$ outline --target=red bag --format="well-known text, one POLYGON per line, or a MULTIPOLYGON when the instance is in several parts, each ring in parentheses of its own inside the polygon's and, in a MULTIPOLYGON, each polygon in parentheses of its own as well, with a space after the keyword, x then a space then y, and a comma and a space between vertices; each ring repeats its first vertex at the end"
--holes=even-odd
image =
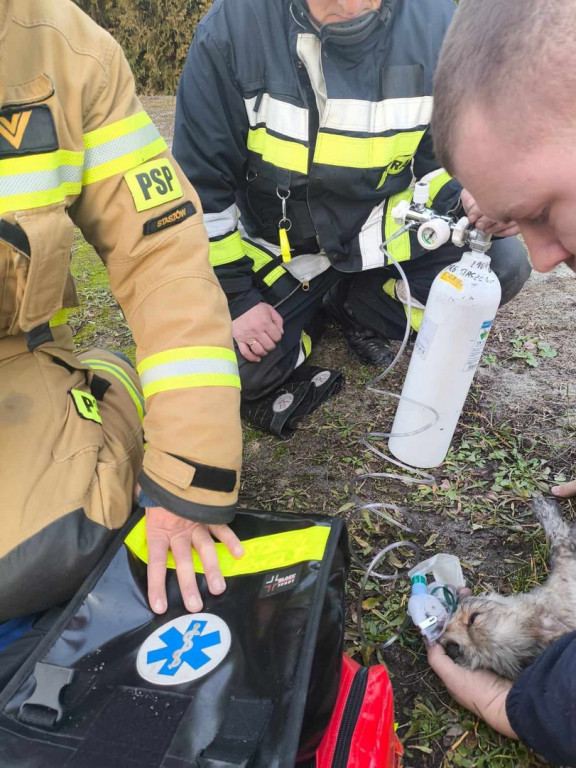
POLYGON ((367 668, 360 665, 344 654, 338 697, 331 720, 316 754, 316 768, 400 768, 403 750, 394 728, 393 694, 391 682, 384 664, 367 668))

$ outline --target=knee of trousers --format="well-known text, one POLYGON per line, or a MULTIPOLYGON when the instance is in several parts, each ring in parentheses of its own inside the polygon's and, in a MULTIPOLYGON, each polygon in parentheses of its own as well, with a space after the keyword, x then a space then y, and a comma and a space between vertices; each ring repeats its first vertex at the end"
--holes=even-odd
POLYGON ((241 397, 243 401, 250 401, 257 400, 272 393, 290 377, 295 368, 298 357, 298 349, 296 348, 288 355, 282 354, 280 346, 262 358, 260 363, 252 363, 238 355, 240 379, 242 388, 241 397))
POLYGON ((494 240, 489 252, 491 259, 491 267, 498 277, 501 285, 502 295, 500 304, 504 305, 518 294, 530 276, 531 270, 527 249, 517 236, 494 240))

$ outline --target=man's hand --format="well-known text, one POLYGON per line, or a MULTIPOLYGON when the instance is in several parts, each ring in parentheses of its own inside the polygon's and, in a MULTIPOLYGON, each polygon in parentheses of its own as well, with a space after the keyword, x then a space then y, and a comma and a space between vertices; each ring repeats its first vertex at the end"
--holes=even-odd
POLYGON ((568 498, 576 495, 576 480, 571 481, 561 485, 552 487, 551 490, 552 494, 557 497, 564 498, 568 498))
POLYGON ((467 216, 472 224, 487 234, 496 235, 500 237, 505 237, 519 234, 519 229, 516 222, 498 222, 485 216, 477 204, 473 196, 464 188, 461 194, 461 201, 467 216))
POLYGON ((261 358, 273 350, 283 335, 283 318, 271 305, 261 302, 233 321, 233 336, 243 357, 251 362, 260 362, 261 358))
POLYGON ((146 531, 148 547, 148 597, 151 608, 156 613, 164 613, 167 609, 166 585, 165 587, 168 549, 172 551, 176 566, 178 581, 184 604, 189 612, 199 612, 202 608, 202 602, 196 580, 191 551, 192 547, 196 550, 202 563, 209 590, 214 595, 221 594, 227 588, 219 567, 213 536, 224 544, 235 558, 240 558, 244 552, 241 542, 227 525, 207 525, 187 520, 160 507, 146 508, 146 531))
POLYGON ((444 683, 449 692, 456 701, 466 708, 486 721, 489 725, 502 734, 510 738, 518 738, 511 726, 506 713, 506 700, 508 693, 512 686, 512 682, 503 678, 488 670, 480 670, 472 671, 455 663, 445 652, 444 648, 439 644, 434 644, 428 647, 428 661, 431 667, 444 683))

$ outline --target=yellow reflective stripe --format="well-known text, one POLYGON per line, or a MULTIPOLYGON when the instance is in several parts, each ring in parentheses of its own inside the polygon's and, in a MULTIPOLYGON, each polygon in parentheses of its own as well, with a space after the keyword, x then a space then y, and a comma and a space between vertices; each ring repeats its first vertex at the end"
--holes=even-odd
POLYGON ((432 206, 437 195, 440 191, 453 177, 448 172, 444 171, 428 180, 429 186, 429 197, 427 203, 428 208, 432 206))
MULTIPOLYGON (((223 543, 216 542, 215 545, 220 569, 224 578, 282 569, 302 562, 322 561, 331 529, 326 526, 313 526, 302 529, 250 539, 243 541, 244 553, 243 557, 237 560, 230 553, 223 543)), ((135 556, 144 562, 148 563, 148 550, 146 538, 144 517, 134 527, 125 539, 125 544, 135 556)), ((192 551, 195 572, 204 573, 204 568, 195 550, 192 551)), ((173 555, 169 551, 167 559, 167 568, 176 569, 173 555)))
POLYGON ((228 387, 241 388, 236 356, 232 349, 217 347, 187 347, 173 349, 158 353, 142 360, 137 369, 140 376, 144 395, 146 399, 157 393, 180 389, 200 387, 228 387))
POLYGON ((0 160, 0 177, 9 176, 19 176, 23 174, 31 173, 38 174, 45 171, 59 169, 63 166, 82 167, 84 163, 84 153, 80 151, 62 150, 58 150, 50 153, 30 155, 14 158, 4 159, 0 160))
POLYGON ((181 389, 204 387, 231 387, 241 389, 240 376, 229 374, 192 374, 190 375, 168 377, 143 386, 144 397, 147 399, 156 394, 163 392, 181 389))
MULTIPOLYGON (((413 196, 413 190, 408 189, 394 195, 390 196, 386 205, 386 210, 384 226, 384 241, 388 240, 389 238, 401 229, 403 225, 396 223, 390 213, 401 200, 406 200, 411 201, 413 196)), ((410 259, 411 251, 409 233, 406 232, 397 237, 385 246, 386 249, 396 261, 405 261, 410 259)))
POLYGON ((61 202, 67 197, 80 194, 84 153, 65 150, 59 150, 52 153, 25 156, 0 160, 0 214, 8 211, 33 209, 61 202))
POLYGON ((140 112, 84 134, 83 140, 85 149, 91 149, 112 140, 131 133, 153 122, 145 111, 140 112))
POLYGON ((144 401, 143 397, 134 383, 122 368, 110 362, 96 359, 82 359, 82 362, 87 365, 93 370, 99 370, 109 373, 117 378, 124 386, 135 405, 141 423, 144 417, 144 401))
POLYGON ((69 196, 76 196, 80 194, 82 190, 82 182, 74 183, 67 182, 52 190, 4 197, 0 196, 0 214, 17 210, 30 210, 62 202, 69 196))
POLYGON ((68 322, 68 310, 64 309, 61 309, 53 315, 49 322, 49 327, 54 327, 64 325, 68 322))
POLYGON ((312 349, 312 341, 310 336, 304 331, 302 331, 301 340, 304 352, 306 358, 310 356, 312 349))
MULTIPOLYGON (((269 264, 272 258, 269 254, 246 241, 243 241, 245 250, 247 254, 253 261, 253 271, 257 272, 261 269, 269 264)), ((282 266, 278 266, 264 277, 263 282, 269 287, 278 279, 286 275, 286 271, 282 266)))
POLYGON ((154 354, 142 360, 137 366, 137 370, 140 376, 150 369, 163 364, 198 359, 216 359, 227 360, 236 363, 237 359, 234 351, 227 348, 206 346, 195 346, 193 347, 175 348, 154 354))
POLYGON ((83 185, 88 185, 125 172, 134 168, 157 156, 168 148, 163 138, 159 138, 146 146, 136 150, 121 157, 93 167, 85 171, 83 175, 83 185))
POLYGON ((249 129, 247 140, 247 146, 249 150, 261 155, 263 160, 277 167, 306 174, 308 169, 308 159, 309 151, 307 147, 296 142, 276 137, 268 133, 265 128, 249 129))
POLYGON ((238 231, 220 240, 210 242, 210 254, 209 256, 211 265, 215 267, 230 263, 242 258, 245 254, 244 244, 238 231))
POLYGON ((425 131, 409 131, 385 137, 380 136, 363 138, 345 136, 320 132, 318 136, 314 158, 314 163, 354 168, 378 168, 388 166, 396 157, 414 154, 425 131))

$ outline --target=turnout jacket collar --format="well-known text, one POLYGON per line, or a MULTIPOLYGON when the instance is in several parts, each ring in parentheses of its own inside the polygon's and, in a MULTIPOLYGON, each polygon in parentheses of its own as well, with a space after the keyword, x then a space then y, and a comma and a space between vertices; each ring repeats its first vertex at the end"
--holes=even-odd
POLYGON ((386 24, 390 19, 393 6, 397 0, 383 0, 380 8, 348 21, 325 24, 317 28, 309 11, 307 0, 292 0, 292 5, 298 14, 307 22, 309 26, 318 31, 319 36, 322 42, 331 42, 336 45, 349 46, 356 45, 363 42, 369 35, 377 29, 380 24, 386 24))

